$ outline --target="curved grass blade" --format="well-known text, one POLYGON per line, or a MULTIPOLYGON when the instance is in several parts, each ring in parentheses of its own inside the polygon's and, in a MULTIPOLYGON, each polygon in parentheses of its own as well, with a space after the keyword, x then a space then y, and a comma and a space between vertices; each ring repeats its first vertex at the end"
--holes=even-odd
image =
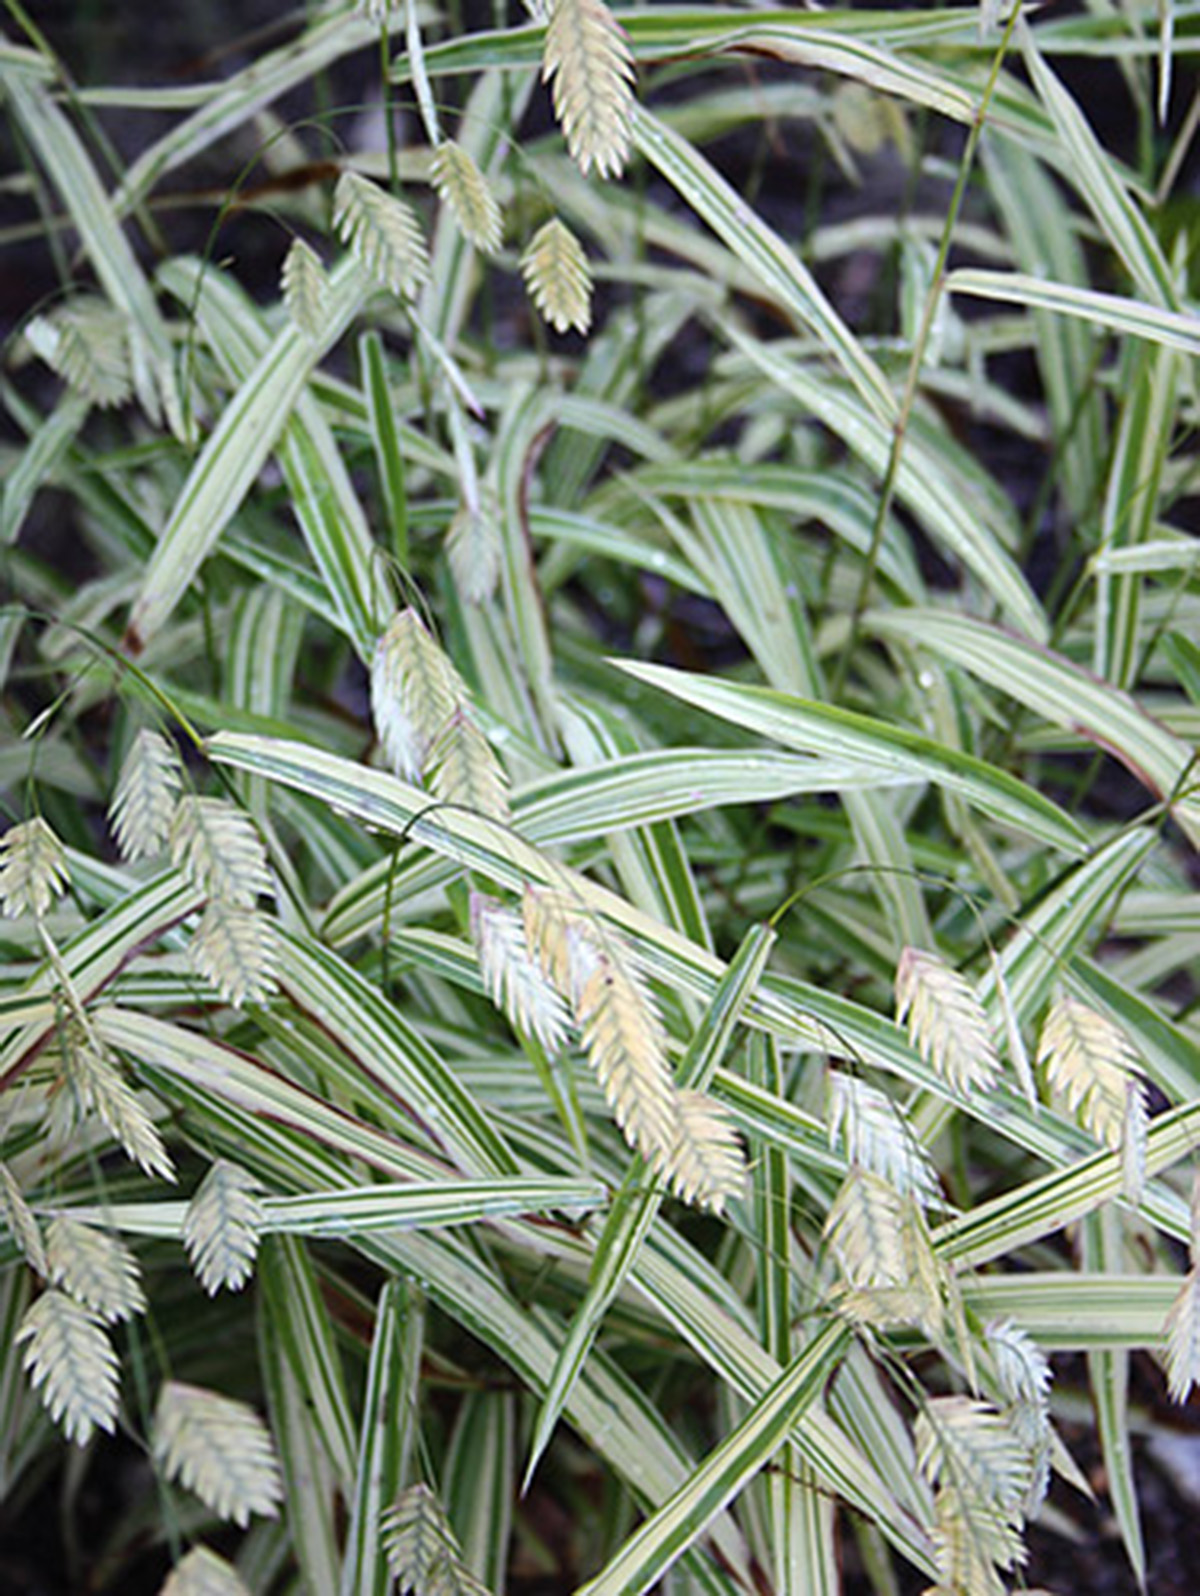
POLYGON ((767 737, 794 749, 876 768, 882 777, 926 779, 966 799, 991 817, 1042 843, 1076 854, 1082 850, 1083 836, 1071 819, 1052 802, 1005 771, 920 735, 858 713, 761 688, 732 683, 671 668, 628 661, 613 661, 632 676, 757 735, 767 737))
POLYGON ((766 224, 697 150, 644 107, 634 106, 633 132, 636 148, 680 194, 801 327, 813 331, 845 373, 867 410, 881 423, 891 423, 896 413, 896 399, 877 365, 848 328, 793 250, 766 224))
POLYGON ((276 446, 315 366, 345 330, 362 303, 366 290, 365 280, 353 260, 345 260, 331 273, 329 283, 329 315, 321 340, 313 340, 290 322, 283 326, 227 406, 191 470, 151 558, 129 622, 128 637, 135 648, 144 647, 168 619, 249 490, 271 450, 276 446))
POLYGON ((317 1278, 302 1240, 281 1234, 265 1242, 258 1260, 259 1307, 269 1328, 273 1355, 287 1362, 292 1379, 338 1481, 347 1493, 352 1487, 355 1463, 355 1435, 343 1369, 330 1318, 320 1294, 317 1278))
MULTIPOLYGON (((1017 626, 1037 641, 1047 633, 1046 617, 1015 560, 1006 549, 996 518, 974 495, 967 499, 948 462, 949 446, 926 438, 915 427, 908 435, 895 475, 896 495, 954 557, 962 562, 1017 626)), ((892 422, 872 414, 860 397, 816 370, 782 357, 772 345, 748 338, 730 327, 729 340, 759 370, 832 431, 881 479, 886 473, 892 446, 892 422)))
POLYGON ((978 621, 933 610, 871 615, 864 624, 875 634, 903 642, 907 647, 926 649, 1006 693, 1052 723, 1083 734, 1099 748, 1117 757, 1157 798, 1164 800, 1193 843, 1200 844, 1200 798, 1189 795, 1200 782, 1194 751, 1145 712, 1132 697, 1095 678, 1057 654, 978 621))
POLYGON ((1194 356, 1200 355, 1200 318, 1193 312, 1175 310, 1125 296, 1032 277, 1026 274, 978 268, 960 268, 947 275, 948 291, 998 302, 1016 304, 1077 318, 1121 335, 1145 340, 1194 356))
POLYGON ((281 940, 278 979, 299 1009, 316 1014, 323 1028, 393 1100, 408 1105, 421 1122, 428 1124, 464 1169, 497 1174, 517 1174, 517 1165, 501 1134, 436 1053, 374 985, 333 952, 307 939, 285 935, 281 940))
POLYGON ((415 1439, 423 1327, 423 1305, 413 1286, 392 1279, 383 1286, 377 1303, 355 1473, 355 1489, 338 1593, 342 1596, 386 1596, 394 1586, 379 1534, 382 1515, 404 1483, 410 1450, 415 1439))
POLYGON ((850 1338, 848 1329, 836 1323, 822 1329, 753 1406, 741 1424, 700 1464, 691 1480, 641 1526, 598 1575, 581 1588, 577 1596, 636 1596, 656 1583, 686 1549, 703 1535, 709 1523, 768 1462, 805 1411, 815 1402, 850 1338))

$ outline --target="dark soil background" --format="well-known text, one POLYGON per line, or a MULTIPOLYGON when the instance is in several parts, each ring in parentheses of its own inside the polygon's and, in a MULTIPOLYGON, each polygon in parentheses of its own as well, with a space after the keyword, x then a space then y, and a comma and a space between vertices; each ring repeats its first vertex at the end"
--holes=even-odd
MULTIPOLYGON (((102 1590, 137 1596, 156 1592, 169 1564, 165 1549, 145 1542, 113 1548, 112 1525, 143 1497, 152 1507, 153 1479, 137 1445, 120 1438, 102 1442, 91 1466, 81 1473, 75 1457, 22 1482, 0 1509, 0 1596, 94 1596, 102 1590)), ((273 0, 135 0, 119 8, 107 0, 32 0, 30 14, 79 86, 203 82, 231 73, 293 34, 304 13, 273 0)), ((902 163, 888 152, 865 164, 861 186, 847 185, 812 139, 793 123, 783 144, 757 132, 724 140, 709 152, 785 235, 802 238, 807 219, 839 220, 902 204, 936 211, 945 198, 936 189, 913 191, 902 163)), ((1167 1406, 1161 1376, 1149 1359, 1136 1359, 1134 1446, 1153 1596, 1194 1596, 1200 1589, 1200 1413, 1167 1406)), ((1104 1472, 1093 1428, 1083 1421, 1063 1425, 1063 1436, 1093 1485, 1095 1502, 1056 1484, 1044 1526, 1034 1526, 1024 1583, 1066 1595, 1133 1596, 1138 1589, 1107 1506, 1104 1472)), ((155 196, 153 218, 169 250, 206 250, 219 194, 255 151, 256 133, 249 126, 212 152, 169 176, 155 196)), ((338 64, 321 80, 273 107, 284 118, 300 119, 331 105, 360 108, 336 123, 348 142, 369 129, 378 137, 378 55, 370 51, 338 64)), ((42 300, 61 288, 48 250, 33 232, 0 248, 0 342, 4 342, 42 300)), ((287 236, 269 215, 249 209, 222 224, 217 254, 235 258, 241 281, 253 291, 273 295, 287 236)), ((1137 137, 1136 115, 1114 72, 1101 66, 1067 74, 1110 147, 1133 157, 1137 137)), ((535 1492, 521 1510, 544 1545, 563 1547, 564 1564, 558 1581, 515 1567, 509 1588, 514 1596, 565 1596, 583 1571, 569 1568, 570 1530, 550 1492, 535 1492)), ((880 294, 891 291, 874 256, 840 261, 824 283, 852 323, 869 322, 880 294)), ((1029 447, 983 436, 977 443, 1023 506, 1037 491, 1042 459, 1029 447)), ((156 113, 106 110, 95 118, 120 161, 129 162, 168 122, 156 113)), ((1088 1389, 1083 1361, 1055 1361, 1059 1390, 1070 1390, 1082 1415, 1088 1389)), ((0 188, 0 230, 33 219, 28 202, 0 188)), ((0 114, 0 171, 19 172, 22 156, 0 114)), ((918 135, 954 154, 961 134, 917 119, 918 135)), ((674 353, 676 379, 704 368, 708 354, 698 345, 674 353)), ((851 1533, 843 1530, 848 1594, 864 1592, 851 1533)), ((329 153, 318 131, 300 134, 314 164, 329 153)), ((1174 100, 1178 121, 1195 86, 1177 78, 1174 100)), ((466 21, 491 19, 492 5, 466 0, 466 21)), ((51 536, 49 524, 35 518, 26 536, 51 536)), ((530 125, 545 125, 546 107, 539 98, 530 125)), ((1198 191, 1195 163, 1181 188, 1198 191)), ((925 1583, 913 1575, 904 1590, 918 1592, 925 1583)), ((20 38, 20 28, 10 15, 7 35, 20 38)), ((1016 382, 1033 382, 1033 373, 1017 371, 1016 382)), ((324 181, 318 170, 299 181, 324 181)))

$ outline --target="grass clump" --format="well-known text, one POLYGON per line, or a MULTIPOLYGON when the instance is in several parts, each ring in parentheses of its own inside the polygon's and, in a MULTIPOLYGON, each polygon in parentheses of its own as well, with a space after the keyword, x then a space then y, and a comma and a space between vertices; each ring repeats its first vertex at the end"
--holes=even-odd
POLYGON ((1133 1574, 1150 1574, 1129 1425, 1131 1359, 1156 1423, 1200 1376, 1192 1154, 1200 1124, 1196 977, 1200 598, 1194 542, 1197 315, 1187 231, 1177 228, 1198 121, 1171 69, 1193 49, 1179 5, 1087 13, 691 10, 562 0, 484 21, 416 7, 315 7, 217 81, 124 89, 83 77, 17 5, 0 64, 31 283, 5 348, 0 891, 0 1484, 14 1522, 38 1510, 66 1455, 93 1480, 126 1454, 158 1478, 154 1512, 114 1491, 103 1548, 70 1529, 59 1577, 83 1588, 187 1592, 892 1591, 912 1575, 943 1596, 987 1596, 1042 1577, 1032 1525, 1050 1492, 1060 1526, 1096 1450, 1133 1574), (155 133, 118 155, 133 111, 156 111, 155 133), (191 177, 200 158, 224 173, 216 197, 191 177), (1088 1384, 1096 1433, 1072 1417, 1088 1384), (1132 132, 1096 124, 1118 102, 1132 132))

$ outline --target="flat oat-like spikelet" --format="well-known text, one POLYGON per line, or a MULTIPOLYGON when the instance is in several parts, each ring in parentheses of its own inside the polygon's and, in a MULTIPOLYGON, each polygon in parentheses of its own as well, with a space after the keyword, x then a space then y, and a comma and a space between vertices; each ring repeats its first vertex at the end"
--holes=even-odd
POLYGON ((1048 1416, 1048 1399, 1052 1376, 1050 1365, 1045 1355, 1028 1334, 1018 1328, 1010 1321, 996 1321, 985 1326, 985 1338, 991 1354, 1000 1391, 1008 1401, 1030 1403, 1048 1416))
POLYGON ((825 1234, 851 1287, 861 1291, 896 1288, 905 1285, 904 1198, 894 1187, 880 1177, 862 1169, 851 1169, 830 1209, 825 1222, 825 1234))
POLYGON ((1166 1366, 1169 1394, 1178 1403, 1185 1403, 1193 1385, 1200 1381, 1200 1269, 1194 1264, 1183 1280, 1179 1291, 1167 1315, 1164 1327, 1166 1346, 1166 1366))
POLYGON ((122 764, 115 795, 109 811, 109 821, 122 858, 131 861, 157 854, 166 843, 180 783, 180 767, 175 749, 156 730, 144 728, 138 731, 122 764))
POLYGON ((1135 1052, 1124 1032, 1107 1017, 1067 994, 1060 994, 1052 1004, 1040 1036, 1037 1057, 1051 1091, 1079 1121, 1082 1126, 1111 1149, 1122 1151, 1126 1193, 1135 1196, 1140 1189, 1144 1162, 1146 1104, 1135 1052))
POLYGON ((831 1146, 842 1140, 847 1161, 880 1177, 901 1194, 912 1194, 924 1203, 937 1195, 937 1180, 925 1150, 920 1145, 902 1114, 885 1093, 859 1078, 836 1072, 829 1077, 830 1100, 829 1137, 831 1146))
POLYGON ((398 612, 377 642, 370 666, 371 705, 377 733, 387 760, 398 775, 410 781, 420 780, 432 745, 446 722, 466 701, 466 688, 454 666, 427 630, 411 606, 398 612))
POLYGON ((160 1589, 159 1596, 251 1596, 250 1591, 227 1561, 206 1547, 195 1547, 175 1566, 160 1589))
POLYGON ((277 943, 275 924, 270 918, 253 908, 214 899, 205 908, 188 949, 189 961, 194 969, 214 986, 224 1000, 237 1009, 247 1002, 264 1003, 274 990, 277 943))
POLYGON ((66 1028, 66 1044, 63 1056, 64 1091, 71 1093, 75 1109, 84 1113, 95 1113, 131 1159, 148 1174, 175 1181, 174 1167, 151 1117, 123 1078, 113 1057, 101 1043, 75 1023, 66 1028))
POLYGON ((721 1214, 727 1202, 743 1194, 746 1178, 746 1165, 735 1130, 721 1106, 703 1092, 685 1090, 677 1092, 675 1101, 676 1123, 674 1140, 669 1155, 660 1157, 656 1162, 674 1193, 685 1201, 721 1214))
POLYGON ((435 151, 432 176, 437 193, 450 208, 463 235, 483 253, 494 254, 500 249, 503 235, 503 217, 499 206, 477 164, 467 151, 452 140, 444 140, 435 151))
POLYGON ((0 1163, 0 1222, 8 1232, 27 1261, 40 1276, 48 1278, 49 1268, 45 1246, 37 1219, 7 1165, 0 1163))
POLYGON ((571 230, 558 218, 552 218, 537 231, 521 258, 521 268, 528 291, 543 319, 560 334, 572 329, 585 335, 591 324, 591 271, 582 245, 571 230))
POLYGON ((0 839, 0 903, 6 916, 13 918, 30 911, 39 919, 47 913, 55 898, 64 891, 67 880, 66 858, 61 842, 45 820, 36 816, 30 820, 10 827, 0 839))
POLYGON ((144 1311, 146 1306, 137 1261, 130 1249, 116 1236, 64 1215, 58 1215, 50 1221, 47 1234, 47 1251, 51 1281, 99 1318, 110 1324, 120 1322, 144 1311))
POLYGON ((631 953, 619 933, 571 904, 566 895, 527 888, 524 900, 526 938, 548 976, 571 1005, 586 1050, 617 1122, 630 1144, 649 1160, 671 1157, 678 1121, 676 1094, 667 1060, 666 1037, 654 1000, 633 967, 631 953))
POLYGON ((272 890, 264 847, 250 816, 224 799, 188 796, 179 801, 171 824, 169 840, 172 862, 206 897, 230 905, 252 908, 258 896, 272 890))
POLYGON ((481 894, 471 894, 471 929, 485 988, 491 998, 518 1030, 534 1037, 550 1055, 560 1052, 564 1044, 569 1018, 565 1002, 529 950, 521 917, 514 911, 481 894))
POLYGON ((259 1416, 245 1404, 199 1387, 177 1382, 166 1382, 160 1393, 154 1424, 153 1453, 167 1479, 180 1481, 219 1516, 244 1527, 253 1514, 275 1517, 282 1497, 282 1480, 269 1433, 259 1416))
POLYGON ((477 507, 460 506, 447 530, 445 547, 456 589, 464 602, 474 605, 485 604, 495 590, 501 567, 501 543, 496 508, 486 491, 477 507))
POLYGON ((400 1596, 487 1596, 486 1588, 475 1577, 466 1565, 453 1530, 435 1495, 424 1484, 417 1484, 403 1491, 383 1516, 382 1527, 384 1551, 400 1596))
POLYGON ((898 1022, 907 1021, 909 1037, 921 1055, 954 1090, 963 1094, 992 1087, 999 1073, 999 1060, 985 1013, 972 986, 937 955, 905 947, 898 963, 895 986, 898 1022))
POLYGON ((1030 1517, 1038 1510, 1048 1491, 1053 1438, 1050 1416, 1049 1396, 1052 1374, 1048 1360, 1031 1337, 1008 1321, 989 1323, 985 1328, 985 1341, 991 1355, 1000 1394, 1008 1402, 1007 1417, 1015 1433, 1029 1451, 1031 1468, 1029 1486, 1023 1505, 1024 1516, 1030 1517))
POLYGON ((1019 1531, 1030 1480, 1030 1454, 1005 1417, 987 1403, 958 1395, 930 1398, 916 1422, 915 1438, 919 1471, 938 1489, 935 1543, 942 1582, 952 1590, 1002 1593, 1004 1589, 992 1564, 1008 1570, 1025 1557, 1019 1531))
POLYGON ((116 408, 127 402, 132 390, 127 322, 122 313, 103 300, 84 295, 51 317, 36 316, 25 328, 25 340, 40 358, 67 382, 70 389, 99 408, 116 408))
POLYGON ((215 1161, 187 1206, 183 1227, 184 1244, 193 1269, 208 1295, 214 1295, 221 1289, 240 1290, 252 1275, 265 1216, 257 1193, 262 1189, 257 1179, 240 1166, 225 1160, 215 1161))
POLYGON ((584 917, 579 904, 565 892, 527 885, 522 899, 522 914, 526 946, 548 978, 573 1009, 577 998, 577 979, 581 971, 578 961, 573 959, 573 949, 578 943, 578 925, 584 917))
POLYGON ((118 1366, 115 1352, 98 1317, 59 1290, 46 1290, 26 1311, 14 1341, 27 1343, 22 1361, 52 1418, 62 1426, 69 1440, 84 1446, 95 1430, 114 1431, 118 1404, 118 1366))
POLYGON ((544 47, 543 80, 552 81, 555 110, 571 155, 585 175, 594 166, 601 177, 620 174, 629 158, 634 70, 626 35, 603 0, 551 0, 544 47))
POLYGON ((411 297, 428 277, 429 265, 426 245, 417 216, 406 203, 355 172, 347 171, 339 179, 334 192, 334 226, 339 236, 374 280, 400 297, 411 297))
POLYGON ((430 789, 440 799, 467 807, 501 821, 508 821, 507 777, 493 750, 464 707, 459 707, 446 721, 429 751, 427 765, 430 789))
POLYGON ((293 240, 284 261, 281 277, 284 304, 291 320, 307 338, 315 341, 320 338, 325 326, 328 308, 328 282, 323 265, 314 250, 301 237, 293 240))

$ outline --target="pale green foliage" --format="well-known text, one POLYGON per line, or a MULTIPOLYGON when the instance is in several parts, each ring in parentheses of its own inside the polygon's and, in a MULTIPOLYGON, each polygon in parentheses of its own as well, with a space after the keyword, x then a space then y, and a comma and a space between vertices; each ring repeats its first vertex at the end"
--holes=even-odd
POLYGON ((897 1020, 907 1023, 910 1038, 922 1056, 955 1091, 962 1093, 989 1089, 999 1074, 999 1062, 983 1008, 971 985, 937 955, 911 948, 904 948, 896 972, 897 1020))
POLYGON ((526 944, 546 976, 574 1009, 579 994, 575 958, 579 944, 578 921, 585 916, 580 905, 565 891, 527 886, 522 898, 522 917, 526 944))
POLYGON ((632 965, 628 950, 614 934, 581 924, 575 928, 572 951, 572 984, 576 991, 574 1011, 588 1057, 613 1110, 614 1116, 633 1146, 649 1158, 659 1153, 669 1160, 675 1145, 675 1108, 666 1058, 666 1040, 654 1000, 632 965))
MULTIPOLYGON (((1142 1449, 1127 1445, 1126 1356, 1150 1351, 1182 1400, 1200 1371, 1200 1241, 1179 1197, 1200 1133, 1194 963, 1200 605, 1188 494, 1196 479, 1195 320, 1172 230, 1195 133, 1184 109, 1154 137, 1107 112, 1149 107, 1191 47, 1178 7, 1028 8, 1006 41, 1007 15, 907 20, 857 7, 798 13, 528 0, 516 16, 372 3, 300 6, 285 37, 246 37, 183 90, 55 77, 80 52, 46 6, 47 48, 0 44, 0 98, 27 175, 7 188, 21 254, 0 476, 3 827, 44 814, 70 861, 31 821, 3 842, 0 1110, 0 1494, 30 1502, 72 1449, 27 1387, 22 1358, 74 1439, 116 1422, 118 1355, 135 1437, 164 1378, 236 1393, 246 1408, 195 1395, 161 1427, 159 1455, 231 1513, 281 1508, 236 1550, 247 1587, 384 1596, 383 1512, 418 1477, 440 1497, 400 1496, 392 1540, 421 1592, 565 1577, 589 1591, 839 1591, 851 1525, 878 1586, 984 1596, 1043 1577, 1019 1545, 1055 1464, 1072 1479, 1053 1422, 1079 1403, 1051 1385, 1045 1348, 1090 1366, 1112 1510, 1134 1552, 1142 1449), (88 124, 154 105, 130 164, 88 124), (1034 1036, 1057 980, 1086 1008, 1051 1017, 1038 1064, 1034 1036), (141 1298, 121 1243, 137 1254, 153 1319, 106 1326, 141 1298), (106 836, 98 784, 142 723, 124 762, 106 836), (805 185, 802 156, 824 137, 838 177, 805 185), (270 1416, 281 1465, 244 1480, 266 1443, 249 1410, 270 1416), (199 257, 171 254, 184 191, 199 257), (552 99, 567 135, 524 138, 552 99), (1027 560, 1029 503, 1055 535, 1027 560), (1099 785, 1122 764, 1119 812, 1099 785)), ((190 1545, 214 1509, 144 1494, 91 1541, 73 1516, 113 1449, 70 1458, 62 1527, 115 1588, 154 1588, 149 1563, 172 1545, 171 1596, 238 1590, 229 1566, 190 1545)))
POLYGON ((123 406, 132 392, 127 323, 121 313, 100 299, 80 298, 52 316, 38 316, 25 327, 25 339, 36 354, 86 400, 101 408, 123 406))
POLYGON ((571 154, 585 175, 594 167, 600 176, 620 175, 629 156, 633 66, 626 35, 603 0, 550 0, 544 50, 543 78, 552 83, 555 109, 571 154))
POLYGON ((384 1546, 389 1566, 400 1596, 486 1596, 486 1590, 467 1568, 455 1535, 435 1495, 425 1485, 417 1484, 403 1491, 384 1516, 382 1525, 384 1546))
POLYGON ((189 947, 189 959, 196 972, 210 982, 225 1000, 237 1008, 248 1002, 264 1002, 274 988, 274 970, 277 940, 274 921, 252 908, 214 898, 203 911, 189 947))
POLYGON ((228 1562, 206 1547, 196 1547, 184 1556, 168 1576, 160 1590, 159 1596, 250 1596, 248 1588, 228 1562))
POLYGON ((109 813, 109 822, 122 857, 132 861, 157 854, 165 844, 170 828, 180 781, 179 761, 174 749, 161 734, 151 728, 142 728, 137 733, 123 762, 109 813))
POLYGON ((25 1344, 23 1362, 40 1397, 56 1423, 60 1423, 68 1439, 82 1447, 97 1429, 112 1433, 115 1427, 118 1404, 118 1368, 116 1355, 98 1316, 59 1290, 44 1291, 25 1314, 15 1340, 25 1344))
POLYGON ((165 1477, 191 1489, 217 1515, 244 1527, 252 1515, 276 1516, 283 1488, 270 1436, 260 1417, 246 1404, 182 1382, 171 1381, 162 1386, 156 1408, 153 1435, 153 1453, 165 1477))
POLYGON ((1052 1440, 1049 1398, 1052 1376, 1048 1359, 1028 1334, 1006 1321, 991 1323, 985 1327, 985 1341, 990 1353, 1000 1396, 1007 1402, 1006 1416, 1015 1434, 1028 1450, 1030 1465, 1029 1482, 1023 1506, 1025 1516, 1032 1516, 1040 1506, 1049 1487, 1052 1440))
POLYGON ((221 1289, 240 1291, 253 1273, 264 1217, 259 1197, 260 1182, 242 1167, 226 1160, 215 1161, 188 1204, 183 1226, 183 1239, 193 1269, 207 1293, 214 1296, 221 1289))
POLYGON ((902 1286, 905 1281, 905 1261, 903 1240, 904 1198, 896 1188, 880 1177, 865 1170, 852 1170, 841 1187, 826 1220, 826 1235, 850 1284, 858 1289, 869 1290, 902 1286))
POLYGON ((0 1162, 0 1220, 32 1268, 44 1278, 50 1273, 41 1229, 14 1176, 6 1164, 0 1162))
POLYGON ((591 324, 591 271, 585 251, 577 238, 560 218, 552 218, 541 227, 530 241, 521 259, 521 267, 527 288, 540 314, 558 333, 573 330, 586 335, 591 324))
POLYGON ((988 1346, 992 1354, 998 1386, 1003 1396, 1010 1402, 1028 1404, 1046 1413, 1052 1376, 1048 1360, 1028 1335, 1008 1321, 989 1323, 985 1331, 988 1346))
POLYGON ((29 912, 40 918, 46 914, 54 901, 65 889, 67 882, 67 864, 62 844, 44 819, 37 817, 9 828, 0 839, 0 906, 6 916, 13 917, 29 912))
POLYGON ((66 1046, 62 1061, 64 1081, 62 1089, 72 1109, 81 1114, 94 1113, 120 1144, 128 1156, 148 1174, 174 1180, 174 1167, 154 1122, 142 1103, 126 1083, 113 1056, 95 1036, 75 1023, 66 1027, 66 1046))
POLYGON ((504 821, 508 815, 505 771, 472 717, 466 687, 453 665, 411 608, 398 612, 378 641, 371 661, 371 696, 373 716, 384 753, 398 774, 414 781, 424 776, 437 797, 504 821))
POLYGON ((523 920, 515 911, 478 892, 471 897, 471 928, 484 986, 493 1002, 504 1012, 517 1029, 536 1038, 549 1054, 557 1053, 564 1045, 569 1017, 565 1003, 527 947, 523 920))
POLYGON ((418 218, 408 204, 360 175, 349 170, 340 177, 334 193, 334 225, 340 237, 375 281, 401 298, 413 295, 429 274, 428 254, 418 218))
POLYGON ((444 140, 436 149, 432 167, 434 185, 439 195, 449 206, 462 233, 477 248, 486 254, 494 254, 500 249, 503 236, 503 217, 499 206, 484 176, 469 153, 452 140, 444 140))
POLYGON ((262 842, 250 817, 226 800, 187 795, 179 800, 170 828, 170 849, 172 861, 205 896, 229 905, 251 908, 258 896, 271 891, 271 879, 262 842))
POLYGON ((885 1180, 865 1170, 852 1167, 827 1215, 825 1233, 850 1289, 839 1298, 840 1309, 851 1318, 873 1324, 910 1323, 920 1324, 933 1340, 941 1337, 948 1281, 933 1249, 925 1217, 915 1196, 899 1192, 885 1180))
POLYGON ((60 1213, 50 1220, 47 1230, 47 1254, 50 1279, 84 1307, 110 1325, 145 1311, 146 1303, 137 1261, 130 1249, 116 1236, 60 1213))
POLYGON ((329 289, 324 267, 314 250, 301 237, 296 237, 290 246, 282 267, 281 282, 284 304, 293 322, 307 336, 316 341, 321 337, 329 311, 329 289))

